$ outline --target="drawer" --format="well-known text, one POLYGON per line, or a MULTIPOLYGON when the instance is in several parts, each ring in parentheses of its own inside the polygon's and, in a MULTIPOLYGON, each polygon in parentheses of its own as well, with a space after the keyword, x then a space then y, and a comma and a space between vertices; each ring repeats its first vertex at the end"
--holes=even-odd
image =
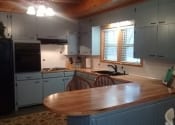
POLYGON ((40 79, 42 78, 42 76, 40 72, 32 72, 30 73, 20 73, 16 74, 16 80, 18 81, 23 80, 27 80, 40 79))
POLYGON ((64 72, 56 72, 52 73, 45 73, 43 74, 43 78, 51 78, 60 77, 64 77, 64 72))
POLYGON ((90 73, 88 79, 93 81, 94 79, 94 82, 97 76, 96 75, 92 75, 90 73))
POLYGON ((88 79, 88 74, 86 73, 80 72, 76 72, 76 76, 78 76, 83 78, 88 79))
POLYGON ((65 71, 64 74, 65 77, 70 76, 74 76, 74 71, 65 71))

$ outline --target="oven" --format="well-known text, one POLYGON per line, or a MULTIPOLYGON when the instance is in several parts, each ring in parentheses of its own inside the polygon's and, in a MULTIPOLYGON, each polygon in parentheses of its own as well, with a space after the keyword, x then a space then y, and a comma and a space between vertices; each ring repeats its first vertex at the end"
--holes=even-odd
POLYGON ((16 73, 27 72, 36 72, 41 71, 41 60, 40 43, 15 43, 15 69, 16 73))

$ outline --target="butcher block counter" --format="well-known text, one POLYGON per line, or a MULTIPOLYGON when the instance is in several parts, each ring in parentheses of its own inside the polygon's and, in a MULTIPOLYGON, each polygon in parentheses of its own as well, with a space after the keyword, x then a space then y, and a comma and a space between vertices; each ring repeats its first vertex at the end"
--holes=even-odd
MULTIPOLYGON (((65 115, 69 116, 68 119, 68 125, 122 125, 120 124, 127 125, 164 125, 164 114, 167 109, 171 107, 175 107, 175 102, 174 89, 170 92, 167 87, 162 84, 161 80, 154 79, 148 78, 132 75, 126 75, 124 76, 114 76, 113 79, 121 79, 131 81, 130 83, 126 83, 117 85, 101 87, 87 89, 67 92, 57 93, 50 95, 44 99, 44 104, 47 108, 56 113, 60 115, 65 115), (154 120, 156 115, 157 119, 158 118, 155 122, 154 120), (125 114, 124 117, 120 114, 125 114), (144 116, 147 115, 147 117, 144 116)), ((90 71, 85 71, 90 73, 90 71)))

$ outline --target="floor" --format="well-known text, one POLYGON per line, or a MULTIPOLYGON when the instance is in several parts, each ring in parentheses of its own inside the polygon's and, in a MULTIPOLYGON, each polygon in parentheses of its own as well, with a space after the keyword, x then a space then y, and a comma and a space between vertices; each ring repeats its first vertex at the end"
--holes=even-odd
POLYGON ((35 105, 37 106, 32 106, 24 108, 21 108, 17 111, 8 115, 0 116, 0 125, 67 125, 67 117, 63 115, 59 115, 48 110, 42 105, 35 105))
POLYGON ((1 119, 12 117, 15 117, 16 116, 28 114, 38 112, 48 110, 42 105, 37 105, 33 106, 20 108, 19 107, 18 111, 12 113, 7 115, 4 115, 0 116, 0 120, 1 119))

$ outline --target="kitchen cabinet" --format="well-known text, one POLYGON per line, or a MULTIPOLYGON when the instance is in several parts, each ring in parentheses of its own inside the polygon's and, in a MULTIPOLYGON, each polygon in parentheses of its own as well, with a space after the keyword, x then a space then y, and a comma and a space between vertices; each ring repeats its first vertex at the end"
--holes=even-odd
POLYGON ((158 0, 158 17, 159 23, 167 23, 165 24, 169 23, 167 24, 171 23, 175 23, 175 18, 174 14, 175 2, 174 0, 158 0))
POLYGON ((17 103, 17 107, 21 107, 26 106, 37 104, 41 104, 42 102, 43 97, 42 92, 43 85, 42 84, 41 73, 19 73, 21 74, 16 74, 16 89, 17 101, 16 99, 17 103))
POLYGON ((92 28, 91 23, 91 19, 87 18, 89 19, 86 19, 80 20, 79 28, 79 32, 80 36, 79 39, 80 51, 80 55, 91 55, 91 41, 92 35, 91 26, 92 28))
POLYGON ((88 80, 90 84, 91 82, 92 86, 94 82, 97 76, 98 75, 93 74, 95 75, 91 74, 90 74, 83 72, 78 72, 77 70, 76 75, 77 76, 82 77, 82 78, 87 80, 87 82, 88 80))
POLYGON ((78 25, 76 21, 74 23, 72 20, 72 22, 63 18, 56 16, 52 17, 47 17, 39 18, 35 19, 38 21, 36 21, 37 27, 37 37, 40 38, 57 39, 67 39, 67 33, 73 32, 77 32, 78 28, 78 25))
POLYGON ((173 48, 175 47, 175 43, 172 41, 175 40, 175 36, 173 35, 175 32, 175 24, 158 24, 160 25, 142 27, 138 28, 135 29, 135 41, 134 50, 135 48, 134 56, 137 57, 148 58, 148 57, 160 59, 172 61, 175 61, 175 58, 172 53, 175 53, 175 51, 173 48))
MULTIPOLYGON (((55 38, 55 39, 59 37, 58 35, 59 33, 59 29, 58 31, 59 27, 58 22, 57 23, 57 18, 55 17, 45 17, 41 18, 37 18, 37 37, 40 38, 55 38)), ((61 25, 60 28, 62 27, 61 25)))
POLYGON ((135 11, 135 26, 138 27, 144 26, 148 26, 156 24, 157 20, 157 0, 148 0, 146 1, 141 3, 136 6, 135 11))
POLYGON ((11 17, 12 17, 10 13, 4 12, 0 12, 0 21, 2 21, 2 22, 5 27, 5 37, 7 38, 11 38, 11 33, 12 35, 11 29, 12 31, 11 22, 12 22, 11 17))
POLYGON ((134 40, 135 38, 134 47, 134 57, 140 58, 141 56, 141 58, 146 57, 150 57, 155 56, 156 50, 155 50, 157 38, 157 26, 147 26, 143 27, 135 28, 135 36, 134 40))
POLYGON ((43 79, 43 96, 45 97, 51 94, 59 92, 63 92, 64 90, 64 79, 62 78, 45 78, 47 79, 43 79))
POLYGON ((70 55, 77 55, 78 53, 78 33, 76 32, 71 32, 73 33, 68 33, 68 39, 67 37, 68 43, 68 49, 67 52, 68 50, 67 54, 70 55))
POLYGON ((64 72, 62 71, 58 72, 50 73, 44 73, 43 76, 43 96, 45 97, 51 94, 58 92, 63 92, 64 90, 64 72))
POLYGON ((64 74, 64 78, 65 90, 66 90, 67 85, 69 82, 70 81, 71 81, 74 76, 75 72, 73 71, 65 71, 64 74))
POLYGON ((36 28, 36 18, 37 17, 24 14, 20 14, 14 13, 12 15, 12 38, 14 39, 18 39, 16 40, 22 39, 35 40, 36 38, 36 33, 37 35, 36 28))
POLYGON ((100 26, 93 26, 92 29, 92 55, 100 55, 100 26))
MULTIPOLYGON (((140 58, 140 57, 145 58, 151 58, 171 61, 175 61, 175 57, 171 56, 173 55, 171 54, 175 52, 173 48, 175 47, 175 45, 172 40, 174 40, 175 39, 173 35, 171 35, 175 33, 174 28, 174 19, 173 21, 174 16, 171 14, 173 3, 175 3, 170 0, 166 1, 166 2, 162 0, 156 1, 157 0, 152 0, 145 3, 152 3, 151 6, 153 9, 153 6, 158 10, 154 20, 150 20, 152 21, 145 19, 144 21, 139 19, 137 16, 138 16, 137 12, 138 12, 137 8, 136 8, 135 33, 134 55, 135 57, 140 58), (170 12, 170 14, 167 14, 168 16, 160 9, 163 8, 164 8, 165 12, 170 12), (172 4, 172 5, 168 7, 167 4, 172 4), (159 2, 159 4, 155 4, 155 2, 159 2)), ((146 15, 148 13, 142 13, 142 15, 146 15)), ((146 16, 145 18, 150 18, 146 16)), ((141 12, 139 12, 140 14, 141 16, 141 12)))

